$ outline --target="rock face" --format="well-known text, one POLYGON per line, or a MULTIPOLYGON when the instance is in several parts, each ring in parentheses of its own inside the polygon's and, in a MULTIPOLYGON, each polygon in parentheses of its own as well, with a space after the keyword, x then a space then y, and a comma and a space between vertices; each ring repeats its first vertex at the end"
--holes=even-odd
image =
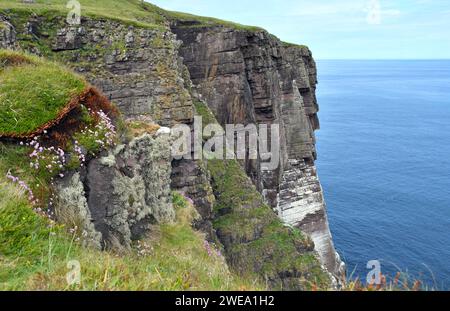
POLYGON ((172 170, 171 187, 188 195, 193 201, 201 217, 200 219, 196 220, 196 227, 206 233, 209 240, 216 243, 215 233, 212 225, 213 217, 213 207, 215 203, 215 197, 210 182, 210 177, 204 161, 186 160, 173 160, 172 165, 172 170))
MULTIPOLYGON (((191 84, 189 74, 179 55, 178 50, 181 43, 169 29, 159 29, 132 26, 125 23, 107 19, 98 20, 82 17, 80 26, 69 26, 64 21, 64 16, 25 14, 13 11, 0 13, 0 46, 7 48, 20 48, 65 64, 84 76, 118 106, 125 119, 143 119, 165 125, 180 123, 192 124, 194 108, 189 90, 191 84), (20 34, 20 40, 16 40, 16 33, 20 34)), ((172 189, 183 191, 191 197, 204 218, 197 225, 213 236, 211 223, 212 209, 214 199, 206 170, 203 163, 188 161, 173 161, 172 189)), ((112 178, 111 170, 102 169, 104 165, 98 161, 93 161, 91 168, 100 170, 101 176, 89 175, 95 179, 112 178)), ((104 191, 102 184, 92 184, 99 190, 104 191)))
POLYGON ((80 26, 69 26, 56 17, 31 15, 26 19, 13 13, 6 17, 0 14, 0 47, 11 47, 15 42, 17 31, 21 34, 22 41, 28 51, 68 64, 76 71, 82 74, 120 108, 125 117, 136 118, 143 115, 152 117, 153 121, 165 126, 179 122, 188 123, 192 121, 193 109, 191 97, 185 86, 185 68, 178 55, 179 42, 175 39, 175 35, 169 31, 141 28, 136 27, 111 20, 96 20, 83 18, 80 26), (50 29, 54 36, 43 32, 50 29))
POLYGON ((183 67, 178 58, 177 43, 172 33, 143 29, 136 29, 131 26, 126 27, 122 24, 109 21, 100 22, 96 21, 85 21, 82 26, 76 29, 64 28, 58 31, 56 42, 52 48, 56 51, 64 51, 73 58, 74 62, 82 62, 82 66, 76 68, 81 72, 89 77, 90 81, 102 90, 105 95, 115 102, 126 116, 135 117, 141 115, 151 115, 154 120, 163 125, 171 125, 177 122, 191 122, 193 115, 192 103, 188 91, 184 88, 183 67), (76 50, 81 46, 92 50, 86 55, 76 52, 71 54, 69 50, 76 50))
POLYGON ((12 24, 9 23, 5 18, 0 15, 0 48, 5 49, 13 49, 17 48, 16 39, 16 32, 12 24))
POLYGON ((297 226, 312 237, 323 263, 332 274, 339 275, 343 272, 343 266, 334 248, 328 224, 322 191, 314 163, 316 156, 314 131, 319 128, 318 107, 315 95, 316 81, 316 67, 310 51, 306 47, 285 45, 276 38, 263 31, 258 32, 217 27, 186 27, 176 23, 172 29, 183 43, 180 51, 189 70, 192 81, 221 124, 271 124, 275 123, 280 125, 281 163, 278 169, 273 171, 264 171, 261 167, 261 161, 245 161, 246 171, 266 200, 286 223, 297 226))
POLYGON ((319 288, 329 283, 329 276, 324 271, 321 264, 315 257, 314 244, 310 238, 299 231, 282 223, 270 207, 265 204, 263 198, 237 161, 229 161, 213 160, 207 162, 212 178, 212 183, 217 200, 215 211, 216 216, 214 222, 218 238, 224 247, 227 260, 231 266, 241 274, 245 275, 251 273, 259 274, 270 287, 275 289, 302 290, 308 289, 312 282, 319 288))
POLYGON ((127 144, 120 145, 106 154, 90 161, 85 169, 81 169, 81 173, 73 172, 57 181, 55 202, 57 214, 60 220, 70 224, 79 225, 89 243, 99 247, 120 250, 129 248, 132 241, 141 238, 150 231, 152 224, 159 224, 174 221, 175 213, 171 203, 170 177, 171 173, 170 134, 164 134, 153 136, 146 134, 133 140, 127 144))
POLYGON ((59 222, 63 223, 74 228, 76 227, 83 232, 84 243, 99 249, 101 248, 102 234, 96 230, 93 221, 88 205, 86 196, 84 186, 81 180, 79 172, 73 172, 66 176, 62 179, 57 181, 54 187, 54 193, 53 203, 56 216, 59 222))

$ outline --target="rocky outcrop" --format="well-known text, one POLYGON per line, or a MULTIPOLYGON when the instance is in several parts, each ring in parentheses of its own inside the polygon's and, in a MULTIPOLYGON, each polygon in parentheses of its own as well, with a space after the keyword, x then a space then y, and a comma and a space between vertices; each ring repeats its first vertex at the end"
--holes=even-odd
POLYGON ((0 48, 5 49, 15 49, 17 48, 16 39, 16 33, 15 29, 13 25, 7 21, 8 20, 0 15, 0 48))
POLYGON ((100 249, 102 241, 102 234, 96 230, 93 221, 88 205, 86 196, 84 186, 81 180, 79 172, 71 172, 70 174, 59 180, 54 185, 54 195, 52 199, 52 204, 55 211, 55 216, 59 222, 67 225, 72 229, 76 228, 77 231, 81 231, 81 235, 85 244, 100 249))
POLYGON ((279 216, 288 224, 299 228, 304 232, 308 233, 314 242, 316 251, 318 252, 325 267, 336 276, 341 277, 345 271, 345 267, 339 256, 334 248, 329 228, 327 215, 321 185, 317 175, 317 171, 315 166, 303 160, 299 160, 291 159, 285 168, 280 185, 280 191, 278 195, 278 203, 276 208, 279 216))
POLYGON ((209 240, 217 243, 212 223, 214 215, 213 214, 213 207, 215 203, 215 197, 210 182, 210 177, 206 166, 204 162, 200 160, 185 160, 172 160, 172 166, 171 187, 185 194, 190 198, 191 198, 201 217, 195 221, 196 228, 206 233, 209 240))
POLYGON ((146 134, 125 144, 121 144, 114 149, 99 157, 92 159, 85 168, 68 174, 56 182, 55 193, 56 216, 63 222, 73 225, 77 225, 88 242, 99 247, 120 250, 125 250, 129 248, 132 241, 143 237, 150 232, 152 225, 174 221, 175 213, 171 203, 170 177, 171 173, 170 134, 146 134))
POLYGON ((237 30, 224 27, 188 27, 183 24, 175 24, 172 29, 183 42, 181 52, 197 91, 207 103, 221 124, 247 124, 252 123, 279 124, 281 128, 280 144, 281 162, 278 170, 266 171, 262 169, 260 160, 256 161, 247 160, 245 164, 246 171, 266 200, 285 222, 296 226, 311 235, 323 263, 332 274, 339 275, 343 272, 343 266, 334 248, 328 224, 322 191, 314 163, 316 156, 314 131, 319 128, 318 107, 315 95, 316 79, 316 67, 310 51, 304 46, 287 46, 264 31, 237 30))

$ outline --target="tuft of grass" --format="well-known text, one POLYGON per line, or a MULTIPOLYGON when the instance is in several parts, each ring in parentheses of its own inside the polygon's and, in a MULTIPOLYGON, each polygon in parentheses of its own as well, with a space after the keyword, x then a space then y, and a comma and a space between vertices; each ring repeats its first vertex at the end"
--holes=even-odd
POLYGON ((5 50, 0 50, 0 71, 10 66, 15 66, 23 64, 29 64, 34 63, 34 61, 33 56, 27 56, 12 52, 13 51, 5 50))
POLYGON ((74 97, 81 94, 87 85, 84 79, 54 63, 45 61, 38 58, 12 52, 0 51, 0 63, 7 64, 14 64, 13 60, 22 59, 21 63, 13 66, 9 65, 4 66, 0 71, 0 136, 24 136, 32 133, 51 121, 55 120, 74 97))
POLYGON ((264 31, 264 29, 260 27, 244 25, 238 23, 232 22, 210 17, 199 16, 187 13, 172 11, 165 11, 163 14, 167 16, 169 20, 178 24, 182 27, 216 27, 218 26, 230 28, 238 30, 242 30, 255 32, 264 31))
POLYGON ((210 124, 214 124, 218 122, 217 121, 214 115, 208 107, 202 102, 198 100, 194 99, 193 103, 197 114, 198 115, 202 117, 202 121, 203 127, 205 127, 210 124))
POLYGON ((183 196, 183 195, 178 192, 173 192, 172 195, 172 200, 174 207, 176 210, 180 210, 188 207, 188 203, 184 197, 183 196))
POLYGON ((283 46, 286 47, 293 47, 305 49, 309 49, 308 46, 304 45, 298 44, 287 42, 282 42, 283 46))
POLYGON ((194 207, 187 202, 181 203, 182 195, 176 195, 177 219, 175 223, 155 227, 151 236, 138 244, 140 246, 124 256, 120 256, 111 252, 103 252, 82 247, 78 244, 76 236, 68 234, 64 228, 56 226, 50 227, 47 221, 34 213, 21 192, 8 183, 0 182, 0 290, 259 290, 265 288, 254 280, 237 278, 229 271, 223 258, 216 254, 209 254, 204 246, 204 235, 192 229, 191 222, 196 213, 194 207), (68 285, 66 278, 71 269, 67 264, 73 260, 79 261, 80 266, 81 280, 79 284, 68 285), (146 251, 141 251, 144 246, 146 251))
POLYGON ((132 120, 124 122, 126 124, 129 134, 133 137, 138 137, 142 135, 147 133, 149 134, 153 134, 157 132, 160 127, 158 124, 146 121, 132 120))

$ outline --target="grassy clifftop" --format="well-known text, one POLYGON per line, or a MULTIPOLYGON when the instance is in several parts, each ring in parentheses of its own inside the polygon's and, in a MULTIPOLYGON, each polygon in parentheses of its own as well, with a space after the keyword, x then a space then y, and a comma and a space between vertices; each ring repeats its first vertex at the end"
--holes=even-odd
MULTIPOLYGON (((117 20, 129 24, 146 28, 164 29, 171 25, 177 25, 177 27, 225 27, 238 30, 252 31, 253 32, 266 31, 262 28, 257 26, 245 25, 212 17, 200 16, 182 12, 172 11, 165 10, 146 1, 136 0, 79 0, 81 7, 81 15, 94 18, 105 18, 113 20, 117 20)), ((66 6, 68 1, 64 0, 36 0, 33 4, 25 3, 21 0, 2 0, 0 3, 0 12, 4 10, 17 12, 21 14, 26 13, 35 13, 39 15, 48 15, 53 16, 57 15, 66 16, 70 10, 66 6)), ((303 48, 307 46, 283 42, 286 47, 298 47, 303 48)))
MULTIPOLYGON (((168 25, 168 23, 178 21, 183 23, 192 27, 207 26, 224 26, 232 28, 251 30, 262 30, 259 27, 247 26, 210 17, 205 17, 184 13, 164 10, 150 3, 139 0, 79 0, 81 5, 82 15, 93 17, 99 17, 120 20, 145 27, 163 27, 168 25)), ((60 12, 66 15, 69 11, 66 0, 37 0, 32 4, 23 3, 23 0, 2 0, 0 3, 0 10, 4 9, 25 10, 41 14, 45 14, 51 12, 60 12)))
MULTIPOLYGON (((165 25, 165 17, 161 14, 162 10, 155 6, 148 3, 143 3, 139 0, 80 0, 82 16, 99 17, 114 19, 118 19, 127 22, 140 24, 147 27, 159 27, 165 25)), ((2 0, 0 3, 0 10, 16 10, 33 12, 39 14, 47 14, 51 12, 59 12, 65 17, 70 11, 66 6, 68 1, 64 0, 36 0, 35 3, 25 3, 21 0, 2 0)))

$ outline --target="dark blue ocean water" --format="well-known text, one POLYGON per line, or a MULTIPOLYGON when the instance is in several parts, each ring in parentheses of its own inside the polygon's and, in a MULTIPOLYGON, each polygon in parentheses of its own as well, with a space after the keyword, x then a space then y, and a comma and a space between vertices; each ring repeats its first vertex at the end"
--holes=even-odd
POLYGON ((392 276, 399 270, 426 281, 441 289, 450 289, 450 61, 318 61, 319 78, 318 93, 320 112, 321 130, 317 132, 319 158, 317 163, 328 207, 330 224, 336 247, 347 263, 349 271, 365 280, 367 272, 366 265, 369 260, 381 260, 382 272, 392 276))

